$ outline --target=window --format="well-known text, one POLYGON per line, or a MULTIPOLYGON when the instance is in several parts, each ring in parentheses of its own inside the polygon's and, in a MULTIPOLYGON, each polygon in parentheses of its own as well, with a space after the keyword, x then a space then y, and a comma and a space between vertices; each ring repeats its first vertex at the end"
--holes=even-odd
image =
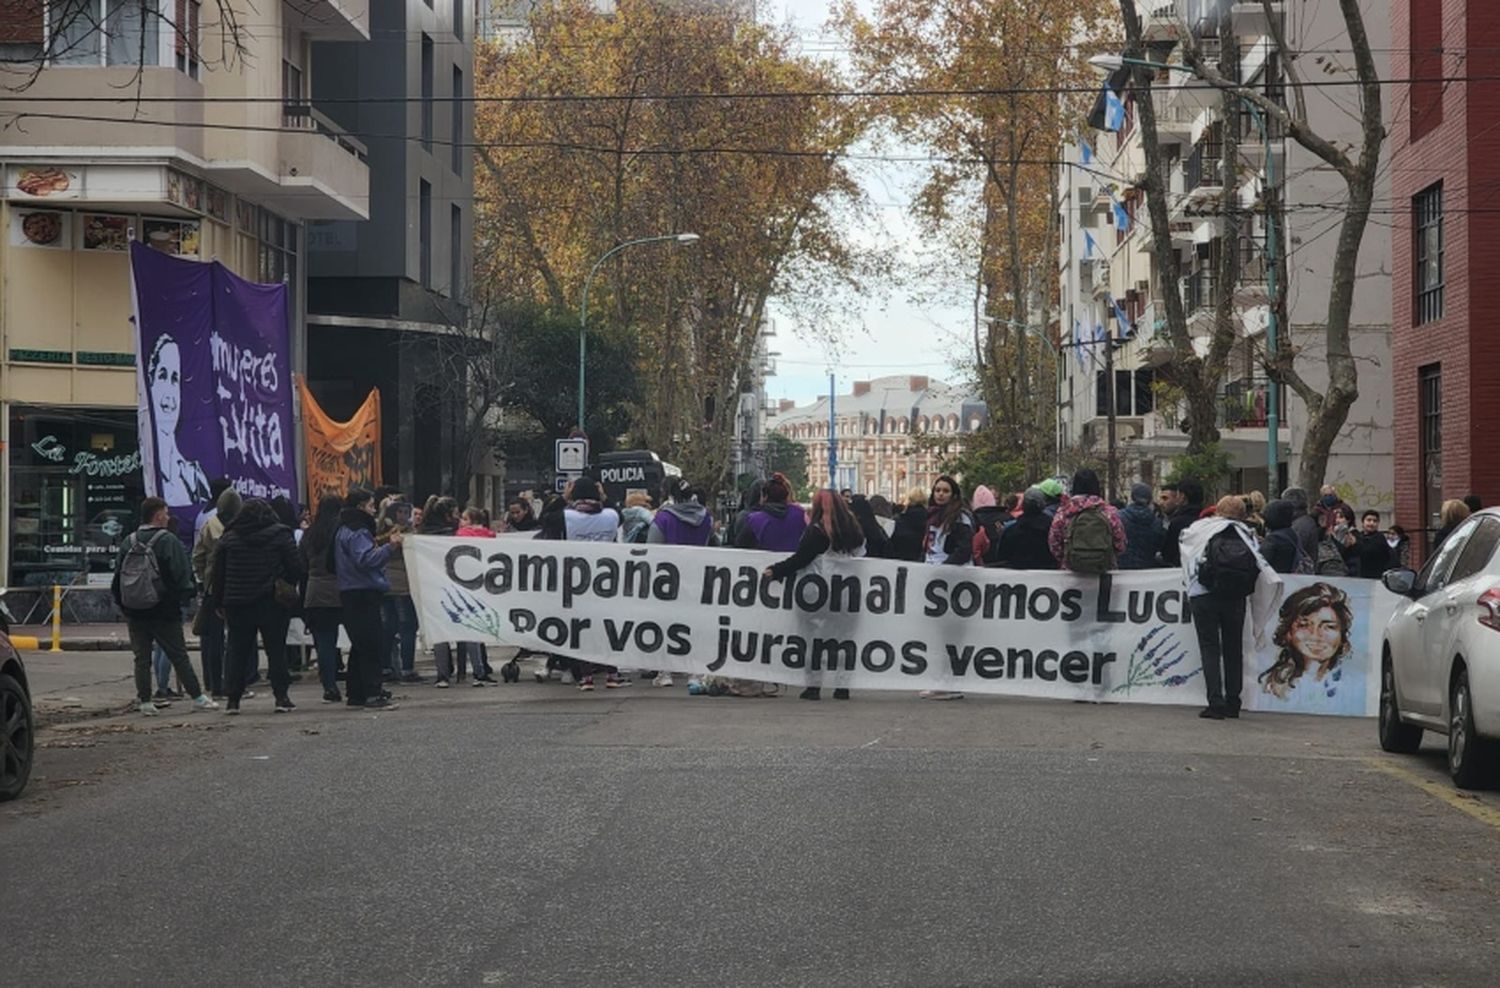
POLYGON ((1443 228, 1442 183, 1438 182, 1419 193, 1413 198, 1414 251, 1414 326, 1441 318, 1443 314, 1443 285, 1444 281, 1443 258, 1443 228))
POLYGON ((1432 555, 1419 575, 1418 584, 1424 594, 1440 590, 1447 584, 1449 572, 1477 526, 1479 519, 1475 517, 1466 521, 1446 538, 1438 552, 1432 555))
POLYGON ((1442 40, 1442 0, 1411 0, 1409 7, 1410 23, 1409 78, 1414 81, 1410 83, 1409 105, 1410 109, 1410 139, 1414 142, 1437 127, 1443 120, 1444 64, 1442 40))
POLYGON ((464 261, 463 242, 462 238, 463 220, 461 208, 455 204, 450 206, 450 297, 456 300, 462 300, 466 265, 464 261))
POLYGON ((462 41, 465 36, 465 10, 463 0, 453 0, 453 33, 458 40, 462 41))
POLYGON ((462 177, 465 150, 463 119, 464 79, 461 67, 454 66, 452 70, 452 91, 450 100, 451 112, 451 169, 456 174, 462 177))
POLYGON ((114 65, 154 66, 161 64, 160 31, 163 19, 158 0, 58 0, 47 5, 48 32, 51 39, 49 58, 54 64, 91 66, 114 65))
POLYGON ((421 40, 421 140, 424 148, 430 152, 433 136, 434 63, 434 47, 432 39, 424 34, 421 40))
POLYGON ((419 184, 419 272, 420 284, 425 288, 432 288, 431 243, 431 185, 423 179, 419 184))
POLYGON ((175 43, 176 65, 178 70, 195 79, 199 77, 200 66, 199 59, 199 46, 200 4, 199 0, 176 0, 175 43))
POLYGON ((1443 489, 1441 364, 1431 364, 1419 369, 1420 454, 1423 482, 1422 511, 1428 527, 1438 528, 1443 489))
POLYGON ((1481 517, 1477 527, 1469 537, 1448 578, 1448 583, 1454 583, 1468 578, 1484 570, 1500 541, 1500 522, 1491 517, 1481 517))

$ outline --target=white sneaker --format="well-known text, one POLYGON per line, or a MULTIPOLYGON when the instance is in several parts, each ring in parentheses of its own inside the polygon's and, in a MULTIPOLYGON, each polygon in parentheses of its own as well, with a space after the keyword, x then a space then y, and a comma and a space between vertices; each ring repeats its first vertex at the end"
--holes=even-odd
POLYGON ((220 704, 206 695, 201 694, 192 701, 191 709, 197 711, 203 711, 216 710, 220 709, 220 704))
POLYGON ((144 716, 157 716, 159 711, 156 705, 150 701, 141 701, 138 708, 140 713, 144 716))
POLYGON ((248 700, 254 698, 256 694, 254 690, 247 689, 243 691, 241 698, 243 700, 248 700))
POLYGON ((653 686, 667 688, 674 685, 672 676, 668 673, 658 673, 653 680, 653 686))
POLYGON ((537 683, 544 683, 548 681, 548 672, 543 668, 534 671, 534 678, 537 683))

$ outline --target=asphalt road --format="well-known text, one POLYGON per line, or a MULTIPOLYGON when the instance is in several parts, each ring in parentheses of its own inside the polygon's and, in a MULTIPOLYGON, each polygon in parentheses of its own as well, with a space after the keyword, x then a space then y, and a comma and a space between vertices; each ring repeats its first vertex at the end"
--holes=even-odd
POLYGON ((1372 721, 1262 714, 1227 723, 1202 722, 1185 709, 978 699, 939 705, 904 695, 858 696, 850 703, 692 698, 647 687, 583 696, 563 686, 526 684, 490 690, 407 688, 402 709, 377 715, 321 706, 311 686, 298 686, 296 714, 275 717, 262 696, 236 721, 215 715, 95 721, 49 732, 32 793, 0 811, 0 983, 16 985, 1074 985, 1496 985, 1500 965, 1500 799, 1452 797, 1436 746, 1414 759, 1388 759, 1376 750, 1372 721))

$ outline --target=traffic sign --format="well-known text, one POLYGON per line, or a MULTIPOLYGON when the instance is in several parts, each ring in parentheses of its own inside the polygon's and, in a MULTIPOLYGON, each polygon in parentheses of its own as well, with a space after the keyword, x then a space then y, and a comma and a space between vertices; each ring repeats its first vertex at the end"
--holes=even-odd
POLYGON ((569 473, 580 474, 586 469, 588 460, 588 440, 583 438, 556 439, 555 452, 555 471, 559 473, 569 473))

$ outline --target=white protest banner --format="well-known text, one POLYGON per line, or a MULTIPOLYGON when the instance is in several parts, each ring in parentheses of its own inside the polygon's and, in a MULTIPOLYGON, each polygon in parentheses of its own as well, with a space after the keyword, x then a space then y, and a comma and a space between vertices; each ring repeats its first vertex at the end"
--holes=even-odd
MULTIPOLYGON (((1065 573, 938 566, 825 556, 789 581, 763 580, 761 571, 779 556, 744 550, 418 536, 405 541, 406 564, 425 642, 470 641, 512 645, 611 665, 755 679, 791 685, 906 690, 937 689, 1042 697, 1202 705, 1202 672, 1189 607, 1177 570, 1146 570, 1085 577, 1065 573)), ((1395 599, 1375 581, 1288 576, 1281 610, 1267 623, 1260 648, 1247 626, 1243 695, 1245 709, 1369 715, 1377 708, 1380 635, 1395 599)))

